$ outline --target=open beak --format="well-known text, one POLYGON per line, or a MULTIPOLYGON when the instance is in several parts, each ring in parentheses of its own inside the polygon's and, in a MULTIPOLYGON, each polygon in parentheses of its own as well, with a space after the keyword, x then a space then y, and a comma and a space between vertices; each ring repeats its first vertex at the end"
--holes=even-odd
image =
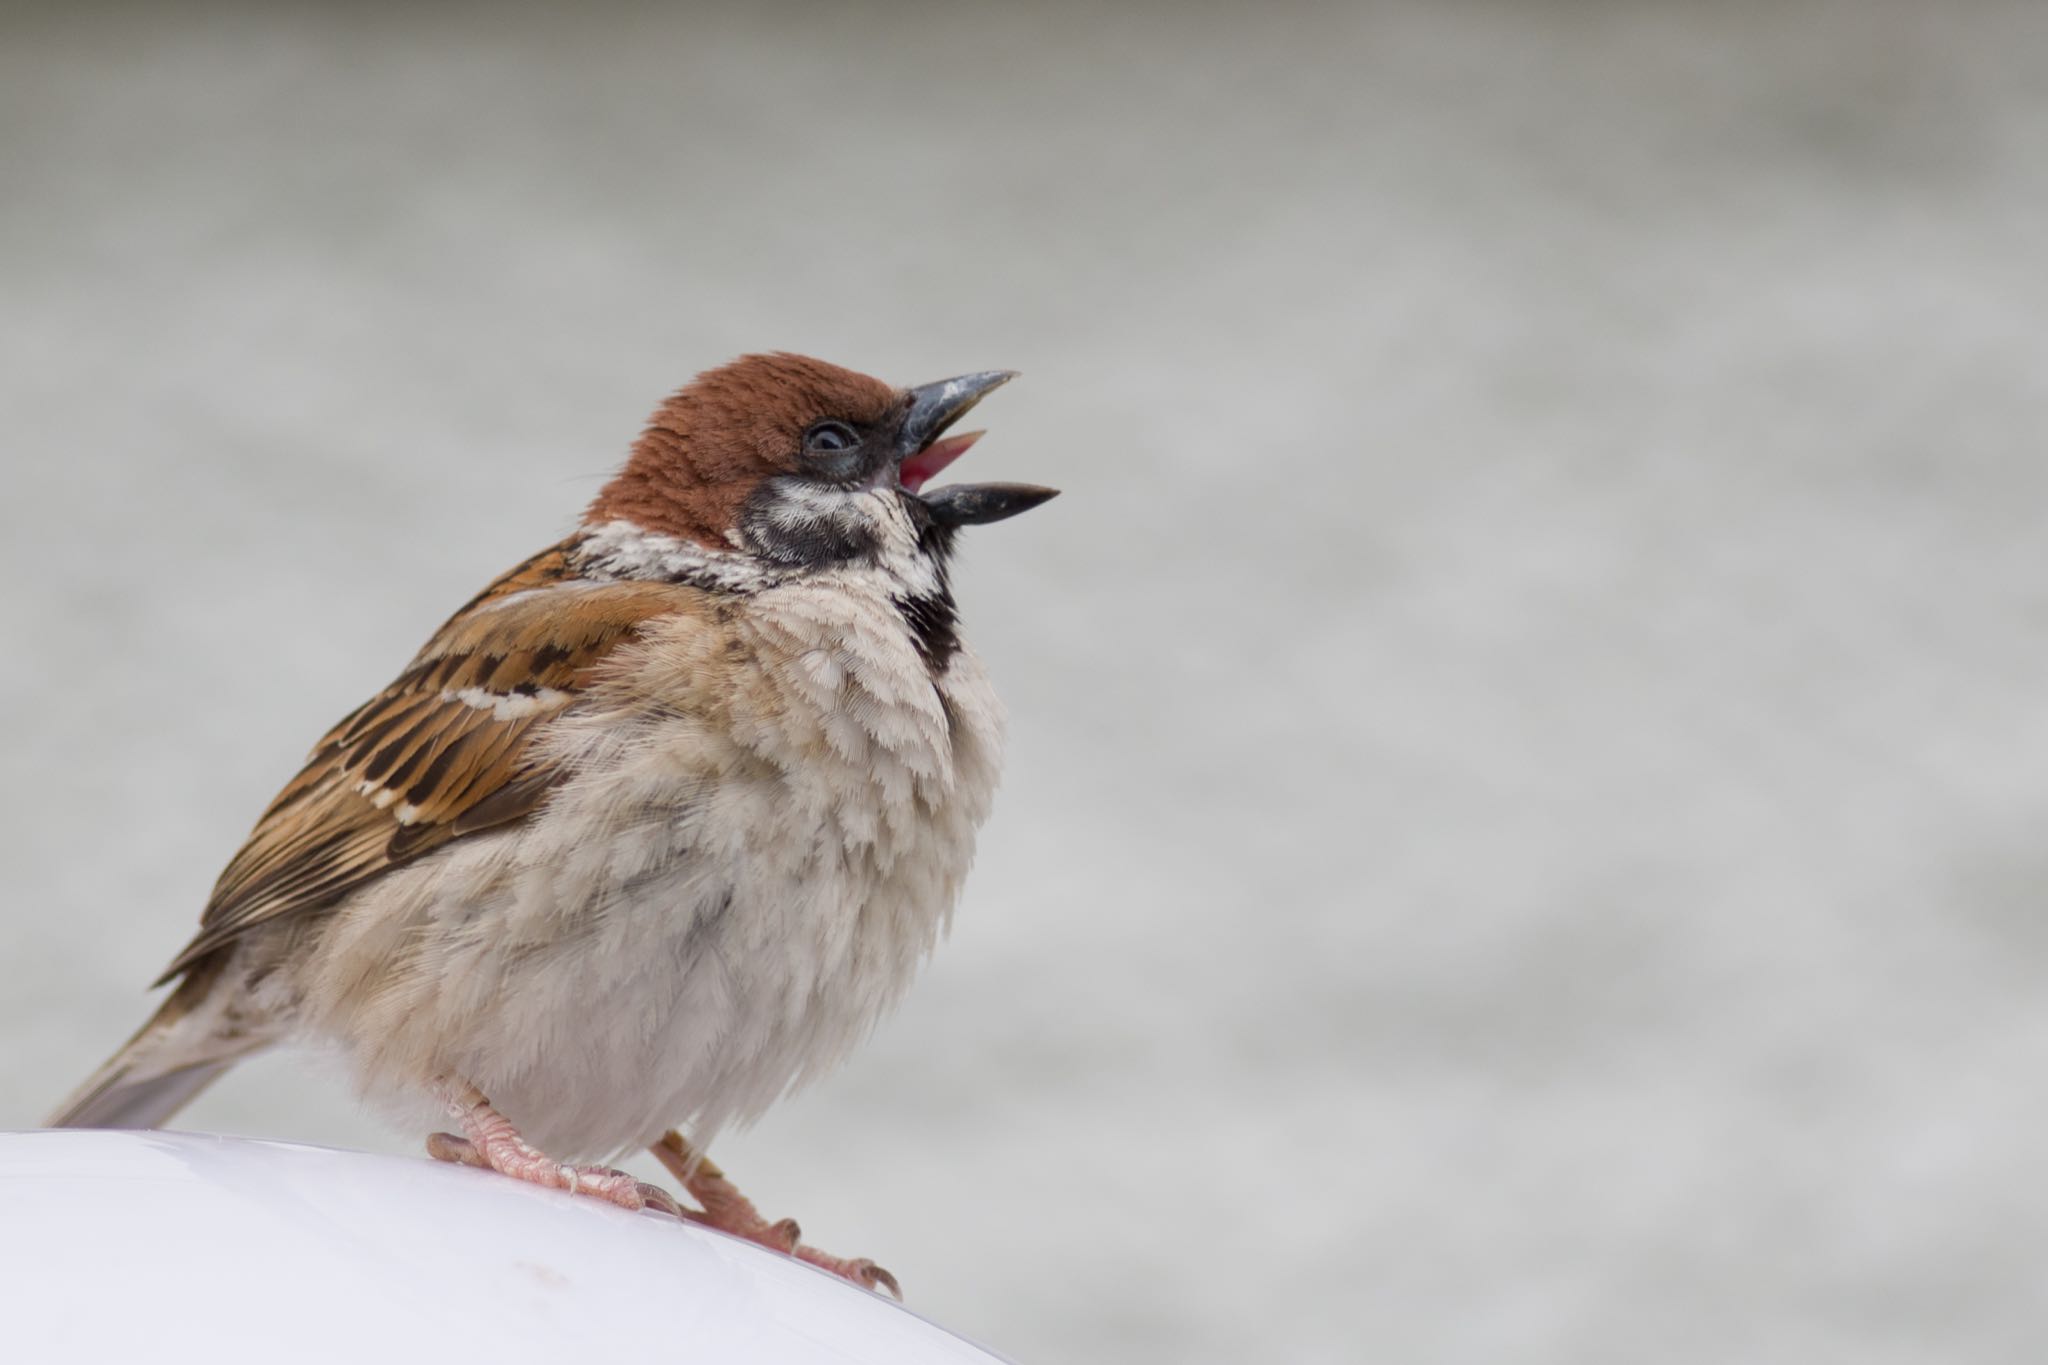
POLYGON ((1011 370, 967 374, 909 390, 910 405, 900 429, 898 480, 904 491, 922 500, 937 524, 951 526, 995 522, 1020 513, 1055 497, 1058 490, 1030 485, 1000 483, 949 485, 925 495, 922 487, 966 451, 984 433, 977 431, 948 436, 944 433, 988 393, 1016 376, 1011 370))

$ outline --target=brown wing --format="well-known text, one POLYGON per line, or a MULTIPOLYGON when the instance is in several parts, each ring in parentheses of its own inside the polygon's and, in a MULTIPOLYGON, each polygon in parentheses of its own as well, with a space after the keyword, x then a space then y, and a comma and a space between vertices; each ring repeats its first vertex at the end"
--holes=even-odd
POLYGON ((689 609, 703 599, 696 590, 667 584, 566 582, 557 563, 542 555, 501 579, 444 625, 397 680, 329 732, 263 816, 216 884, 197 935, 159 980, 170 980, 256 924, 321 905, 452 839, 517 820, 535 809, 560 777, 536 751, 535 737, 592 682, 609 654, 651 618, 689 609))

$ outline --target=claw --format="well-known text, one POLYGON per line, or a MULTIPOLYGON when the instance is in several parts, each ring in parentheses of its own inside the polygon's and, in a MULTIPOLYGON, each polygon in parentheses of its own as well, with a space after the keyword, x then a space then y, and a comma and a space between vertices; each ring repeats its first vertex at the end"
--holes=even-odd
POLYGON ((427 1139, 427 1152, 433 1159, 490 1169, 515 1178, 581 1195, 600 1198, 632 1211, 651 1209, 683 1220, 689 1213, 666 1189, 640 1181, 628 1173, 604 1166, 575 1166, 553 1160, 530 1146, 472 1085, 451 1087, 447 1097, 451 1111, 460 1118, 467 1137, 438 1132, 427 1139))
POLYGON ((867 1258, 844 1260, 818 1254, 805 1255, 812 1249, 802 1248, 796 1253, 798 1258, 845 1278, 871 1291, 884 1290, 900 1303, 903 1298, 899 1284, 893 1275, 867 1258))
POLYGON ((662 1187, 645 1182, 638 1182, 637 1190, 643 1201, 644 1206, 676 1218, 680 1221, 690 1221, 689 1215, 695 1211, 685 1209, 675 1197, 662 1187))
POLYGON ((489 1169, 489 1165, 473 1144, 466 1139, 453 1134, 443 1132, 431 1134, 425 1144, 429 1156, 434 1160, 484 1169, 489 1169))
POLYGON ((703 1213, 688 1209, 680 1215, 799 1259, 869 1290, 883 1290, 901 1302, 903 1292, 894 1276, 866 1258, 845 1260, 802 1244, 799 1224, 789 1217, 770 1223, 710 1159, 699 1152, 677 1132, 671 1131, 649 1149, 684 1184, 685 1190, 703 1206, 703 1213))

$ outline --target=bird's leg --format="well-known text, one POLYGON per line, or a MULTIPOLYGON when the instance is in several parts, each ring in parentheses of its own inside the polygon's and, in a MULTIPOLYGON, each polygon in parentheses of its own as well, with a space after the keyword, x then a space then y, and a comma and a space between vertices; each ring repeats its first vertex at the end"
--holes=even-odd
POLYGON ((673 1129, 649 1149, 703 1207, 703 1223, 791 1256, 847 1279, 867 1289, 884 1289, 900 1301, 902 1292, 894 1276, 866 1258, 838 1258, 801 1243, 798 1223, 786 1218, 770 1223, 725 1175, 720 1168, 673 1129))
POLYGON ((682 1219, 686 1213, 669 1192, 609 1167, 571 1165, 559 1162, 534 1149, 473 1085, 462 1084, 447 1086, 442 1095, 451 1113, 458 1118, 467 1138, 439 1132, 429 1137, 426 1150, 435 1159, 480 1167, 523 1180, 576 1194, 593 1195, 635 1212, 649 1207, 682 1219))
POLYGON ((672 1129, 651 1150, 683 1184, 687 1192, 702 1204, 705 1223, 784 1253, 794 1253, 800 1242, 800 1229, 795 1220, 786 1218, 770 1223, 732 1183, 718 1166, 672 1129))

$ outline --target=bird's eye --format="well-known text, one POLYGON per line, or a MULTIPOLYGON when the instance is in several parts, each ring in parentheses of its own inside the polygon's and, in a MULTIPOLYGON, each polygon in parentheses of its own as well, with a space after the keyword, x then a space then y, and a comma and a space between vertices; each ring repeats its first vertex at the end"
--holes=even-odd
POLYGON ((819 455, 827 455, 851 449, 858 443, 858 436, 844 423, 827 421, 813 426, 805 435, 805 448, 808 453, 819 455))

